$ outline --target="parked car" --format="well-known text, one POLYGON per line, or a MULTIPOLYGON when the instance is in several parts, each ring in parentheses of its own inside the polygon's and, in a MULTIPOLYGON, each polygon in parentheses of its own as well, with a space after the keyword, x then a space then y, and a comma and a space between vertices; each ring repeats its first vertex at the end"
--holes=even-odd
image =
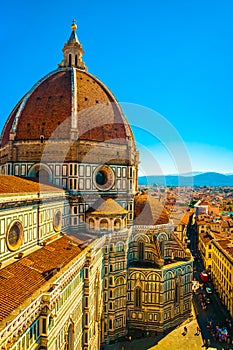
POLYGON ((209 295, 210 293, 211 295, 212 291, 210 287, 206 287, 206 291, 209 295))

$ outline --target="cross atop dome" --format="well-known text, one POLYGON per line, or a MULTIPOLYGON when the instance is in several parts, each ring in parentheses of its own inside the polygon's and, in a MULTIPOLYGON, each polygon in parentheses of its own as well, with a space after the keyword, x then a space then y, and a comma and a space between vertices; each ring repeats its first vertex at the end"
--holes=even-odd
POLYGON ((76 20, 73 20, 72 23, 71 27, 72 31, 72 32, 68 41, 68 42, 73 41, 80 43, 79 42, 76 32, 77 28, 76 20))
POLYGON ((71 28, 73 29, 71 30, 76 30, 77 28, 76 22, 75 18, 72 22, 71 28))
POLYGON ((68 41, 65 43, 63 48, 64 58, 60 64, 57 66, 62 67, 73 67, 78 68, 84 70, 88 70, 85 66, 85 64, 82 60, 82 56, 84 52, 82 48, 82 46, 78 39, 76 32, 77 27, 76 20, 73 20, 72 23, 71 27, 72 31, 68 41))

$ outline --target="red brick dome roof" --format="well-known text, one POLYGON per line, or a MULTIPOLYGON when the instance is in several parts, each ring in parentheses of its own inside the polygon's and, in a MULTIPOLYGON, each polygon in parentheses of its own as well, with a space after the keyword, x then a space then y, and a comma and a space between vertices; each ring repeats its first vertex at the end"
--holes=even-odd
POLYGON ((169 221, 169 217, 167 212, 161 203, 155 198, 147 193, 143 192, 136 195, 134 201, 134 223, 137 225, 154 225, 167 224, 169 221))
POLYGON ((35 140, 39 140, 42 134, 45 140, 51 138, 70 139, 71 133, 76 130, 78 139, 92 141, 110 141, 116 143, 127 143, 128 139, 133 139, 132 131, 121 109, 114 96, 104 84, 94 76, 82 69, 75 67, 69 67, 65 66, 59 68, 42 79, 26 94, 16 106, 10 115, 6 123, 2 133, 2 137, 1 146, 6 145, 11 138, 16 141, 35 140))

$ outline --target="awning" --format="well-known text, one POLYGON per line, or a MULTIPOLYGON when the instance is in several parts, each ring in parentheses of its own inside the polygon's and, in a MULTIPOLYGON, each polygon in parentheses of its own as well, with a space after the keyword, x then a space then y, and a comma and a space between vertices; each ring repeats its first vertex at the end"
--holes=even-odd
POLYGON ((204 271, 200 273, 200 277, 202 281, 203 282, 207 282, 209 278, 208 274, 204 271))

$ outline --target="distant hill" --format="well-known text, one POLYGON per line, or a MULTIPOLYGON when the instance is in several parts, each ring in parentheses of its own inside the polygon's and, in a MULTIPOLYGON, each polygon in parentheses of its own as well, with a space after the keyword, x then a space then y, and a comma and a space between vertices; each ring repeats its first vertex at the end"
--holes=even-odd
POLYGON ((180 176, 176 175, 166 175, 162 176, 158 175, 143 176, 139 177, 139 185, 150 186, 155 184, 161 186, 233 186, 233 175, 226 175, 218 173, 212 172, 208 172, 204 173, 198 173, 196 176, 194 172, 192 177, 186 174, 180 176))

